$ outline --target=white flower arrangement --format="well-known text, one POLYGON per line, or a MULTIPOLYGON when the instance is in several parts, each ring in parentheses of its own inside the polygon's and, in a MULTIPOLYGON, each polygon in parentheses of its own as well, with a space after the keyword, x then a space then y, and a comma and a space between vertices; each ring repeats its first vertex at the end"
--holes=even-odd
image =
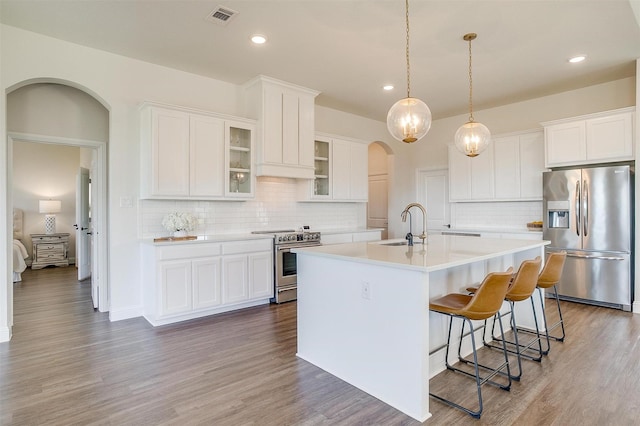
POLYGON ((164 228, 171 232, 182 231, 192 231, 195 227, 197 223, 196 219, 193 215, 189 213, 179 212, 172 212, 165 216, 162 221, 162 224, 164 228))

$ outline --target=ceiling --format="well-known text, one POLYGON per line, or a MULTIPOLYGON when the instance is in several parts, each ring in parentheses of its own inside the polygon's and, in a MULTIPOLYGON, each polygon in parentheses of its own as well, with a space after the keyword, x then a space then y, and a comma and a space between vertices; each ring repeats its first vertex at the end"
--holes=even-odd
MULTIPOLYGON (((394 102, 406 96, 405 25, 405 3, 401 0, 211 0, 1 0, 0 19, 3 23, 91 47, 241 85, 259 73, 321 91, 317 104, 384 121, 388 110, 394 102), (225 26, 205 19, 219 4, 238 12, 225 26), (267 35, 268 43, 259 46, 251 44, 249 37, 255 33, 267 35), (396 85, 391 93, 381 90, 384 84, 396 85)), ((464 33, 475 32, 479 36, 473 43, 473 94, 474 110, 511 103, 635 75, 635 60, 640 57, 640 30, 631 2, 640 14, 639 0, 430 0, 410 0, 411 95, 428 103, 435 119, 468 112, 468 43, 462 40, 464 33), (566 59, 577 54, 587 54, 587 61, 571 65, 566 59)))

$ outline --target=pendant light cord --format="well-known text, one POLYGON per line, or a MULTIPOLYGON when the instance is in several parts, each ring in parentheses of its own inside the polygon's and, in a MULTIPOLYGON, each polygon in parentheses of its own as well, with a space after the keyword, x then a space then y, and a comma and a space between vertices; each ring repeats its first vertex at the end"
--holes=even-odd
POLYGON ((406 22, 406 53, 407 75, 407 98, 410 98, 410 59, 409 46, 410 39, 409 32, 410 34, 409 21, 409 0, 405 0, 406 10, 406 16, 405 14, 406 22))
POLYGON ((472 51, 471 44, 474 37, 470 37, 468 38, 469 48, 469 71, 468 69, 469 77, 469 122, 474 122, 472 106, 472 51))

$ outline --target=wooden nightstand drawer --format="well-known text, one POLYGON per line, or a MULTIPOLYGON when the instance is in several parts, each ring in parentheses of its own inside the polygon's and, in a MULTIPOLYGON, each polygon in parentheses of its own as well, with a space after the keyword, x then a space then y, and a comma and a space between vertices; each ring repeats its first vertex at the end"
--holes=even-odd
POLYGON ((33 252, 33 261, 31 267, 33 269, 39 269, 48 266, 68 266, 68 252, 69 234, 62 233, 60 234, 32 234, 33 252))

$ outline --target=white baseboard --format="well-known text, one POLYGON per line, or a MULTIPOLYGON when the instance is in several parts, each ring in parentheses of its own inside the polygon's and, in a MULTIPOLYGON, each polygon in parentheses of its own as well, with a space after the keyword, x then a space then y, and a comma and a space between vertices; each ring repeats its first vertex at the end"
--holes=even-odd
POLYGON ((109 320, 113 322, 123 320, 140 317, 143 316, 143 306, 135 306, 137 307, 132 307, 121 309, 111 309, 109 312, 109 320))
POLYGON ((12 334, 11 329, 11 327, 5 326, 1 327, 0 328, 0 342, 8 342, 11 338, 12 334))
POLYGON ((640 314, 640 301, 634 301, 632 305, 632 312, 638 314, 640 314))

